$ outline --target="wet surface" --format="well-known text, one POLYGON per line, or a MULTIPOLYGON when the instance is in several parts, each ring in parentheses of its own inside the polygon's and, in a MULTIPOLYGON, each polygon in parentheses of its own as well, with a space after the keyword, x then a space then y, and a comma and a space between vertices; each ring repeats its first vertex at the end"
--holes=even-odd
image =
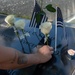
MULTIPOLYGON (((32 66, 27 68, 14 70, 10 70, 8 71, 9 75, 74 75, 75 61, 70 59, 70 58, 67 53, 67 50, 71 48, 75 49, 74 47, 75 43, 74 37, 75 35, 75 29, 68 28, 67 27, 65 31, 66 35, 66 38, 62 37, 64 36, 63 28, 59 27, 58 28, 58 33, 57 37, 58 35, 57 44, 57 52, 53 54, 53 58, 48 62, 44 64, 36 66, 32 66)), ((26 24, 27 24, 25 28, 25 32, 26 31, 30 33, 30 37, 28 36, 26 37, 27 39, 31 49, 31 52, 29 49, 27 42, 25 41, 26 39, 22 39, 22 41, 21 41, 23 45, 24 49, 24 51, 27 53, 29 53, 33 52, 33 48, 37 46, 39 44, 43 44, 44 40, 44 35, 40 32, 39 34, 39 29, 36 28, 36 32, 34 32, 34 28, 32 28, 28 27, 30 21, 29 20, 25 20, 26 24)), ((18 38, 17 37, 14 32, 13 28, 8 28, 0 26, 0 45, 2 45, 12 47, 22 52, 23 52, 22 49, 21 45, 18 38)), ((53 47, 55 47, 55 27, 53 23, 53 27, 50 33, 49 41, 49 45, 53 47)))

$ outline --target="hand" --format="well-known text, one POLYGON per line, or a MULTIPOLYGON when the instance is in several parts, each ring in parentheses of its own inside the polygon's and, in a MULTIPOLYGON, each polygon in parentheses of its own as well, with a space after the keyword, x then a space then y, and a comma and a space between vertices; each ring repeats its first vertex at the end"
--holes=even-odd
POLYGON ((38 46, 37 49, 38 51, 36 53, 39 60, 40 58, 40 63, 44 63, 51 59, 52 57, 53 52, 53 48, 46 45, 42 47, 40 46, 38 46), (41 47, 41 48, 40 49, 40 47, 41 47))

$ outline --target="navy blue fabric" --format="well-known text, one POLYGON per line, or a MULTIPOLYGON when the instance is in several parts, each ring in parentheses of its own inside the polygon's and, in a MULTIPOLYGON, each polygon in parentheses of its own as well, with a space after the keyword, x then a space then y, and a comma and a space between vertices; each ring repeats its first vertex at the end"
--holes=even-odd
POLYGON ((9 75, 7 71, 5 70, 0 70, 0 75, 9 75))
POLYGON ((46 21, 47 21, 48 18, 44 12, 44 14, 40 14, 40 20, 37 24, 36 20, 36 16, 41 10, 41 8, 37 2, 36 0, 35 4, 32 15, 31 20, 29 26, 30 27, 34 27, 39 28, 39 26, 41 23, 42 21, 42 23, 46 21))
POLYGON ((63 27, 63 18, 61 9, 58 7, 57 8, 57 26, 60 27, 60 26, 63 27))

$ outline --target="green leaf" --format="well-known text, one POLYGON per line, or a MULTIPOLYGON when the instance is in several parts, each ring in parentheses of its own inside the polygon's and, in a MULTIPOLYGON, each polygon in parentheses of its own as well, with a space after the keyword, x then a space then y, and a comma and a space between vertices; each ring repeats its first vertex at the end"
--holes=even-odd
POLYGON ((36 14, 36 22, 39 23, 40 23, 41 19, 41 16, 45 14, 45 12, 44 11, 40 11, 40 12, 36 14))
POLYGON ((52 8, 52 4, 50 4, 45 7, 49 12, 56 12, 56 10, 53 6, 52 8))
POLYGON ((36 16, 36 22, 39 23, 41 19, 41 17, 39 13, 37 13, 36 16))

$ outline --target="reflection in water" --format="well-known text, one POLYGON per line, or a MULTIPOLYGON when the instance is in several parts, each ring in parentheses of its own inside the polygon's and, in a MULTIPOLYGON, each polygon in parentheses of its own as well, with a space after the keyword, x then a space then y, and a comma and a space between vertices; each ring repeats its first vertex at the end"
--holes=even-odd
MULTIPOLYGON (((68 48, 71 48, 69 47, 72 41, 73 43, 73 40, 71 38, 72 37, 73 39, 75 35, 74 36, 74 32, 73 35, 72 33, 73 37, 71 36, 70 35, 71 33, 70 28, 66 28, 67 30, 66 29, 67 34, 67 38, 68 42, 67 45, 63 45, 62 47, 62 42, 61 42, 63 37, 63 33, 61 29, 62 28, 59 28, 58 37, 57 42, 58 40, 57 47, 57 53, 53 55, 54 57, 52 59, 52 63, 51 61, 44 64, 43 64, 41 68, 38 67, 38 70, 37 69, 36 70, 37 66, 33 66, 28 68, 17 70, 11 70, 7 72, 11 75, 33 75, 33 74, 35 75, 39 74, 38 75, 74 75, 75 73, 74 67, 75 63, 75 62, 73 59, 72 61, 68 59, 67 58, 67 52, 68 48), (41 71, 42 72, 39 72, 37 71, 41 71), (38 74, 34 74, 36 73, 35 72, 37 73, 38 74), (68 38, 70 37, 70 39, 68 38), (70 40, 70 42, 68 41, 70 40)), ((19 50, 22 51, 21 48, 18 38, 16 37, 13 29, 11 28, 0 27, 0 43, 1 45, 10 46, 19 50)), ((30 37, 27 37, 29 43, 31 48, 32 49, 38 45, 38 44, 43 45, 44 43, 43 44, 44 40, 44 38, 43 34, 41 38, 38 33, 38 29, 36 30, 37 34, 37 36, 34 34, 33 33, 33 28, 30 28, 26 27, 26 31, 30 32, 30 37), (37 38, 38 35, 39 39, 37 38)), ((55 41, 55 37, 54 32, 55 32, 54 30, 54 26, 53 24, 53 28, 51 32, 50 33, 49 41, 48 41, 50 46, 54 47, 55 43, 54 45, 55 41)), ((30 53, 28 47, 27 43, 24 41, 24 38, 22 41, 25 51, 25 52, 30 53)), ((72 48, 74 46, 73 44, 72 48)))

